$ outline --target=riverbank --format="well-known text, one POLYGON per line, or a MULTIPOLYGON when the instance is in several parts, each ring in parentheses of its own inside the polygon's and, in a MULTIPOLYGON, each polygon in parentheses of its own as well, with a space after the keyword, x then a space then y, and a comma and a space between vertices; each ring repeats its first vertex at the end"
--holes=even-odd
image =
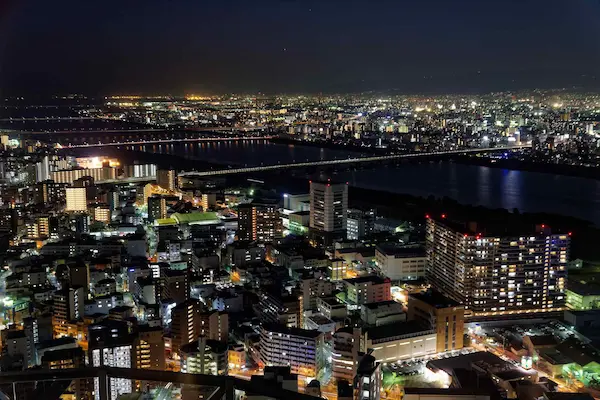
POLYGON ((534 172, 576 177, 600 180, 600 168, 570 165, 541 163, 531 162, 513 159, 493 159, 481 157, 469 156, 453 156, 451 160, 458 163, 470 165, 484 166, 491 168, 497 168, 510 170, 534 172))
MULTIPOLYGON (((520 212, 519 210, 495 209, 461 203, 449 197, 438 197, 431 195, 427 197, 423 197, 381 190, 368 189, 349 186, 349 207, 362 208, 376 208, 378 215, 390 218, 422 224, 425 220, 425 215, 446 215, 450 218, 463 221, 483 221, 488 224, 506 227, 512 230, 520 230, 525 233, 531 231, 537 225, 545 224, 551 228, 553 232, 562 233, 571 233, 572 237, 571 255, 572 259, 580 258, 589 261, 600 261, 600 249, 597 245, 600 240, 600 230, 589 221, 557 214, 534 212, 520 212)), ((266 182, 264 186, 280 194, 285 193, 307 193, 309 189, 308 179, 300 178, 273 173, 264 173, 258 177, 266 182)))

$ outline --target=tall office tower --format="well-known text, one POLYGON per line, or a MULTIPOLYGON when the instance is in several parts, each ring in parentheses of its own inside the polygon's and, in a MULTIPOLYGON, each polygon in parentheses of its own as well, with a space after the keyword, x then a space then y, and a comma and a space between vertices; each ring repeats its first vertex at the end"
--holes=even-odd
POLYGON ((162 169, 158 169, 156 174, 157 180, 157 184, 164 189, 174 191, 178 188, 177 182, 177 174, 175 170, 170 169, 166 170, 162 169))
POLYGON ((67 336, 67 323, 84 317, 84 309, 85 293, 83 287, 69 287, 55 292, 53 298, 54 302, 53 307, 53 325, 55 337, 67 336))
POLYGON ((330 244, 334 239, 346 237, 347 221, 348 195, 348 188, 346 184, 342 183, 321 182, 311 181, 310 186, 310 223, 311 237, 320 237, 324 244, 330 244))
POLYGON ((181 347, 196 340, 200 335, 200 314, 202 305, 198 300, 190 299, 177 305, 171 310, 171 317, 172 321, 171 325, 172 339, 172 354, 178 354, 181 347))
POLYGON ((365 354, 361 359, 358 365, 356 375, 354 378, 354 388, 355 394, 354 398, 358 400, 376 400, 380 399, 381 386, 382 382, 381 380, 382 374, 380 363, 376 362, 375 357, 369 354, 365 354))
POLYGON ((66 206, 65 211, 78 212, 87 212, 87 208, 86 187, 69 187, 65 189, 66 193, 66 206))
POLYGON ((296 328, 288 328, 280 324, 263 324, 260 337, 260 357, 263 363, 267 366, 290 366, 293 373, 309 377, 316 377, 320 371, 324 364, 323 349, 324 337, 323 333, 316 330, 308 330, 296 328))
POLYGON ((263 242, 270 242, 282 237, 282 221, 278 211, 278 206, 277 202, 262 201, 239 205, 238 235, 239 240, 257 240, 263 242))
POLYGON ((441 219, 428 218, 426 230, 426 247, 428 259, 428 279, 432 286, 443 294, 465 305, 468 315, 476 316, 501 315, 507 313, 530 313, 562 310, 566 303, 566 266, 569 254, 570 237, 566 234, 552 234, 547 226, 541 225, 533 229, 529 229, 511 226, 496 227, 450 221, 443 215, 441 219))
POLYGON ((436 330, 437 340, 436 338, 437 352, 443 352, 453 350, 458 350, 463 348, 464 323, 464 306, 434 290, 430 290, 423 293, 414 293, 409 295, 408 300, 408 319, 422 321, 426 327, 436 330))

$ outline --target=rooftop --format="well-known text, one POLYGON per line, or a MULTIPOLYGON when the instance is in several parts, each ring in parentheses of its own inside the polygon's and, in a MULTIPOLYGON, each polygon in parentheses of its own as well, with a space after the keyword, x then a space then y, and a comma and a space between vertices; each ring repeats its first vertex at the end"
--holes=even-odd
POLYGON ((401 321, 403 322, 398 322, 367 329, 368 338, 372 340, 378 340, 397 336, 415 334, 421 332, 429 331, 430 330, 418 321, 401 321))
POLYGON ((434 290, 430 290, 420 293, 414 293, 409 295, 409 305, 410 303, 410 297, 423 302, 437 309, 455 307, 461 306, 461 304, 445 296, 439 292, 434 290))
POLYGON ((373 284, 381 284, 385 283, 385 279, 379 276, 375 275, 371 275, 369 276, 365 276, 356 278, 348 279, 343 280, 348 283, 353 285, 358 284, 370 282, 373 284))
POLYGON ((202 224, 219 223, 220 219, 215 212, 193 212, 189 213, 176 213, 171 216, 172 219, 175 219, 178 224, 202 224))
POLYGON ((393 300, 388 300, 390 301, 375 302, 363 304, 363 306, 371 310, 374 310, 380 307, 390 306, 397 305, 401 307, 401 304, 393 300))
POLYGON ((402 245, 398 243, 391 242, 381 243, 382 244, 377 245, 377 250, 389 256, 394 256, 398 258, 403 258, 424 257, 426 256, 424 247, 420 247, 402 245))
POLYGON ((579 281, 574 279, 568 281, 567 285, 567 289, 579 295, 584 296, 600 296, 600 284, 593 282, 579 281))
POLYGON ((268 332, 271 332, 285 334, 302 337, 315 339, 323 334, 316 330, 309 330, 298 328, 290 328, 280 324, 272 323, 268 323, 263 325, 263 329, 268 332))

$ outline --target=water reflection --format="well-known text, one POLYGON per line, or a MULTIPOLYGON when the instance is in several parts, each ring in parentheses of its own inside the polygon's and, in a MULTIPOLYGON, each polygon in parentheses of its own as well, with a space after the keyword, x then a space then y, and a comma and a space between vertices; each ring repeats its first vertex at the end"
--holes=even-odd
MULTIPOLYGON (((504 170, 470 165, 442 163, 424 163, 420 164, 404 164, 399 167, 383 166, 371 169, 341 172, 333 177, 337 180, 349 181, 351 185, 400 193, 406 193, 425 197, 432 195, 439 197, 448 196, 464 204, 480 205, 492 208, 518 209, 522 211, 558 213, 586 219, 600 225, 600 181, 581 178, 530 172, 504 170)), ((178 143, 172 144, 167 147, 159 146, 159 151, 188 158, 195 158, 223 164, 252 166, 305 161, 312 161, 344 158, 361 155, 353 152, 304 146, 291 146, 271 143, 266 142, 236 142, 226 145, 217 145, 209 143, 191 143, 187 146, 178 143)))

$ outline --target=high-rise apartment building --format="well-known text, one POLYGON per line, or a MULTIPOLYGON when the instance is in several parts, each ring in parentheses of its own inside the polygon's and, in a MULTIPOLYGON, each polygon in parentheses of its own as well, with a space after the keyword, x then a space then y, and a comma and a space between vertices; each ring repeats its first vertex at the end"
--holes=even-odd
POLYGON ((134 340, 135 359, 136 368, 140 369, 161 370, 165 370, 165 342, 163 336, 163 330, 161 326, 153 327, 146 327, 140 327, 138 333, 138 337, 134 340))
POLYGON ((229 328, 229 314, 223 311, 213 310, 214 311, 204 312, 199 315, 199 334, 209 339, 224 342, 228 342, 229 328))
POLYGON ((67 323, 84 317, 84 310, 85 292, 83 287, 69 287, 55 292, 53 298, 54 302, 53 307, 53 325, 55 336, 59 337, 67 335, 67 323))
POLYGON ((525 313, 555 311, 563 309, 566 302, 565 290, 567 274, 566 267, 569 255, 570 238, 568 234, 552 234, 547 226, 541 225, 533 229, 523 229, 516 232, 514 226, 509 233, 504 226, 497 234, 493 227, 486 227, 472 223, 467 224, 450 221, 444 216, 440 219, 429 218, 427 222, 426 235, 426 246, 428 261, 428 279, 433 287, 445 295, 466 306, 468 315, 497 315, 507 313, 525 313))
POLYGON ((162 219, 167 218, 167 209, 166 200, 163 196, 155 195, 147 199, 148 220, 152 222, 158 219, 162 219))
POLYGON ((290 366, 293 373, 309 377, 316 377, 323 365, 324 360, 323 355, 323 333, 316 330, 308 330, 296 328, 288 328, 280 324, 264 324, 261 331, 260 342, 260 357, 265 366, 290 366))
POLYGON ((66 206, 65 211, 78 212, 87 212, 87 206, 86 187, 69 187, 65 188, 66 198, 66 206))
POLYGON ((90 208, 90 213, 93 220, 107 224, 111 222, 112 213, 109 206, 105 204, 96 204, 90 208))
POLYGON ((112 180, 116 179, 117 173, 116 174, 117 169, 114 167, 107 166, 100 168, 78 169, 63 170, 51 172, 49 179, 50 179, 58 183, 66 183, 71 184, 78 179, 88 176, 93 178, 96 181, 112 180))
POLYGON ((198 300, 190 299, 179 304, 172 309, 171 312, 172 354, 178 354, 180 348, 184 345, 195 341, 200 335, 200 320, 201 304, 198 300))
POLYGON ((167 170, 163 169, 159 169, 156 174, 157 180, 157 185, 166 190, 174 191, 178 188, 177 181, 177 171, 170 169, 167 170))
POLYGON ((238 236, 239 240, 257 240, 263 242, 273 242, 274 240, 282 237, 282 221, 278 211, 278 206, 277 202, 273 202, 262 201, 248 204, 243 204, 239 206, 238 213, 238 236))
POLYGON ((33 187, 33 199, 36 204, 46 203, 61 203, 65 201, 65 190, 66 184, 62 183, 56 183, 51 180, 46 180, 41 182, 36 183, 33 187))

